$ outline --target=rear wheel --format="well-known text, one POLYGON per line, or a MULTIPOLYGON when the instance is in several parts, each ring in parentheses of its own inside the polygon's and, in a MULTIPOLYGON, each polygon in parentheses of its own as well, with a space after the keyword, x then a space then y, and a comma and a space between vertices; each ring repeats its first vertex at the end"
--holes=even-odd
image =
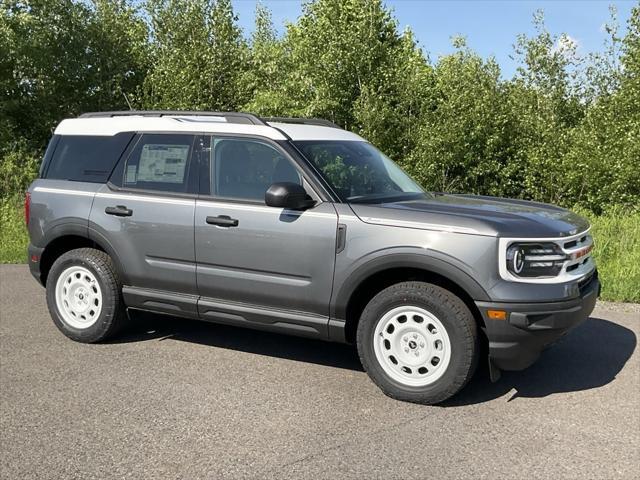
POLYGON ((452 293, 438 286, 423 282, 403 282, 387 288, 376 295, 365 308, 358 325, 357 340, 358 351, 364 368, 372 379, 387 395, 397 399, 426 404, 440 403, 458 392, 472 376, 476 367, 478 355, 477 327, 473 316, 463 301, 452 293))
POLYGON ((46 286, 48 307, 53 320, 60 331, 73 340, 85 343, 92 343, 105 340, 114 335, 121 327, 126 317, 124 306, 121 296, 121 287, 115 266, 111 258, 104 252, 89 248, 82 248, 67 252, 58 258, 52 266, 47 278, 46 286))

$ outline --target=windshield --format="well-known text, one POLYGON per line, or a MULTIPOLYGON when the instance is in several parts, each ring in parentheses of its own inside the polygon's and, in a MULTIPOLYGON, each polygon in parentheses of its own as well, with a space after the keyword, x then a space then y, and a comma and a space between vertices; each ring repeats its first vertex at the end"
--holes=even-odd
POLYGON ((294 142, 297 147, 316 167, 343 202, 374 203, 400 200, 426 196, 425 191, 406 174, 401 168, 370 144, 363 141, 348 141, 314 140, 294 142))

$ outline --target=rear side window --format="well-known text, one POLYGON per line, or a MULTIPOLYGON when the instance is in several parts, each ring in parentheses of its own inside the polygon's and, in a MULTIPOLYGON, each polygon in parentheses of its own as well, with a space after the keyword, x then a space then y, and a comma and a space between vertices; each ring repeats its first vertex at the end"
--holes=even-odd
POLYGON ((88 182, 105 183, 127 145, 133 137, 134 133, 121 133, 114 136, 98 136, 66 135, 59 138, 44 178, 88 182))
POLYGON ((194 141, 194 135, 168 134, 143 134, 122 167, 120 187, 181 193, 193 193, 192 183, 191 160, 194 141))

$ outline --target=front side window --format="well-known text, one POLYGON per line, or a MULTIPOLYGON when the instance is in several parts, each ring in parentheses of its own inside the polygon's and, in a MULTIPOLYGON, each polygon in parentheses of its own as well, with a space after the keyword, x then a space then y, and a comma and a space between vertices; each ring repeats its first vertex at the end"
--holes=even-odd
POLYGON ((351 202, 370 203, 420 197, 426 195, 425 191, 404 172, 401 168, 370 144, 363 141, 348 141, 315 140, 294 142, 298 148, 323 176, 343 202, 351 202))
POLYGON ((290 160, 274 147, 264 142, 258 140, 229 138, 211 138, 211 143, 210 180, 210 193, 215 196, 237 199, 263 202, 267 190, 272 183, 283 182, 302 184, 302 178, 290 160))
POLYGON ((190 135, 164 134, 144 134, 125 162, 122 174, 122 186, 126 188, 132 188, 182 193, 189 193, 189 176, 194 137, 190 135))

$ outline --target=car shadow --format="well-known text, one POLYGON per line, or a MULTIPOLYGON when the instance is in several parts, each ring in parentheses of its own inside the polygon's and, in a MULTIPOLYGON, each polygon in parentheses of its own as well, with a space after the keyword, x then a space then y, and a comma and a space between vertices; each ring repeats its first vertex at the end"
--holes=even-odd
POLYGON ((143 312, 130 312, 130 327, 110 343, 126 343, 153 340, 171 340, 188 342, 215 347, 280 358, 363 372, 356 350, 353 346, 312 339, 279 334, 243 328, 143 312))
MULTIPOLYGON (((601 387, 613 381, 636 349, 637 339, 633 331, 618 324, 599 318, 590 318, 552 347, 543 352, 539 360, 526 370, 517 372, 503 372, 499 381, 491 383, 489 379, 488 366, 484 354, 475 376, 462 391, 440 406, 445 407, 455 407, 483 403, 503 396, 513 391, 508 402, 520 397, 539 398, 559 393, 586 390, 601 387)), ((131 327, 112 343, 124 343, 168 339, 188 342, 268 356, 363 372, 356 350, 353 346, 271 333, 141 312, 131 313, 131 327)))
POLYGON ((603 319, 591 317, 550 348, 544 351, 538 361, 524 371, 503 372, 501 377, 495 384, 489 381, 488 362, 482 362, 476 375, 460 393, 441 406, 461 406, 482 403, 505 395, 512 391, 509 402, 519 397, 540 398, 559 393, 587 390, 601 387, 613 381, 636 349, 637 339, 633 331, 618 324, 603 319))

